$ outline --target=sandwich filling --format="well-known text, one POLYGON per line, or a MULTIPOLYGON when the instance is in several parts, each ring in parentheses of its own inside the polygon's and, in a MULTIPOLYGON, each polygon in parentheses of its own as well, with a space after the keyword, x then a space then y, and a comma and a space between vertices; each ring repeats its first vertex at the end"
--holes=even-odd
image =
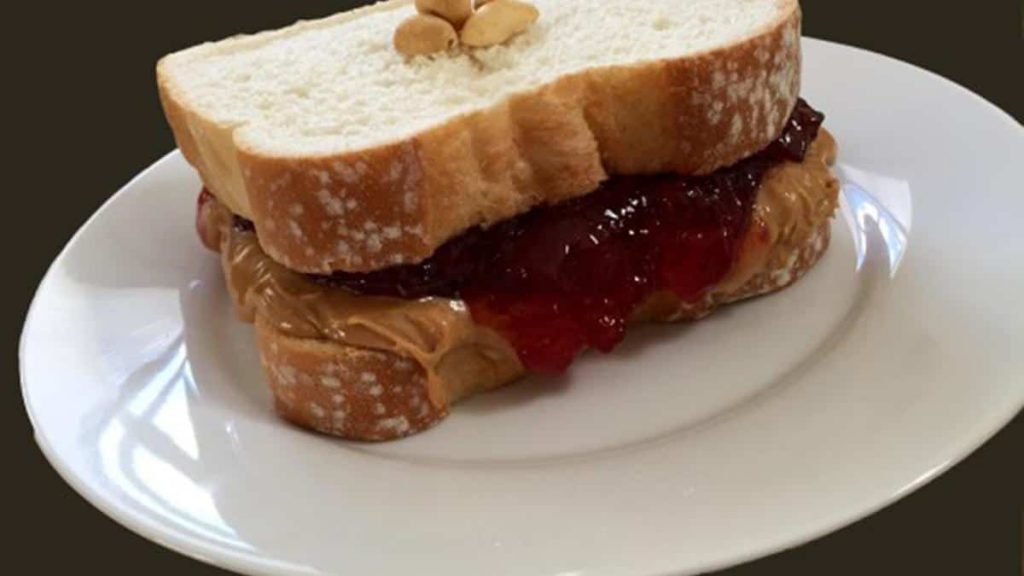
POLYGON ((251 224, 232 215, 206 192, 200 199, 199 229, 208 246, 222 251, 229 287, 244 318, 261 320, 288 336, 336 341, 348 345, 395 352, 418 362, 426 372, 433 402, 443 405, 479 381, 507 382, 527 371, 553 373, 564 371, 578 354, 589 347, 608 352, 623 340, 628 323, 653 315, 651 307, 667 301, 676 307, 714 302, 717 295, 735 291, 768 266, 771 254, 795 250, 811 241, 836 208, 838 186, 829 169, 837 153, 834 139, 820 128, 824 117, 800 100, 780 137, 764 150, 736 164, 704 176, 653 175, 612 177, 593 193, 554 206, 544 206, 486 229, 473 229, 445 244, 426 262, 362 274, 305 275, 287 269, 264 254, 251 224), (454 397, 442 397, 440 380, 454 397))

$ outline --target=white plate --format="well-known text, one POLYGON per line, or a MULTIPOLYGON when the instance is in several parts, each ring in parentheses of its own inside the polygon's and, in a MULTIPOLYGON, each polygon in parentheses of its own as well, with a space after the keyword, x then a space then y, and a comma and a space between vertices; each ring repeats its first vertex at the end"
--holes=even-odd
POLYGON ((1024 131, 1016 121, 960 87, 907 64, 839 45, 807 40, 804 96, 829 115, 827 124, 841 142, 846 204, 828 257, 804 282, 776 296, 732 307, 696 325, 642 329, 614 356, 588 355, 564 381, 537 380, 474 400, 429 434, 382 446, 352 445, 291 429, 273 415, 248 326, 234 320, 215 257, 200 249, 192 227, 197 178, 177 153, 162 160, 123 189, 76 236, 43 281, 26 324, 21 351, 24 396, 42 448, 62 476, 98 508, 148 538, 205 561, 252 574, 645 575, 691 573, 733 564, 807 541, 855 520, 914 490, 971 452, 1009 420, 1024 404, 1024 240, 1019 219, 1024 212, 1024 131))

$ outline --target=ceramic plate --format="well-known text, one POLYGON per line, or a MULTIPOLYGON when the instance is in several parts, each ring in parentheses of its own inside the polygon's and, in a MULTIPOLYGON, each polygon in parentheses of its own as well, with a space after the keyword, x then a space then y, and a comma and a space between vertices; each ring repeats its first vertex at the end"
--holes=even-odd
POLYGON ((804 96, 819 109, 842 147, 843 208, 834 225, 834 245, 821 264, 802 282, 782 294, 731 307, 694 325, 641 328, 614 356, 587 355, 564 380, 537 379, 469 401, 434 431, 397 443, 369 447, 333 440, 288 427, 274 415, 249 326, 235 320, 215 256, 200 248, 192 226, 199 180, 177 152, 160 161, 115 195, 75 237, 44 279, 25 325, 21 351, 23 391, 41 448, 64 478, 97 507, 134 531, 185 554, 247 574, 401 574, 589 576, 681 574, 723 567, 805 542, 864 516, 921 486, 978 447, 1018 412, 1024 401, 1024 237, 1019 220, 1024 211, 1024 130, 1019 123, 961 87, 909 65, 856 49, 807 40, 804 96))

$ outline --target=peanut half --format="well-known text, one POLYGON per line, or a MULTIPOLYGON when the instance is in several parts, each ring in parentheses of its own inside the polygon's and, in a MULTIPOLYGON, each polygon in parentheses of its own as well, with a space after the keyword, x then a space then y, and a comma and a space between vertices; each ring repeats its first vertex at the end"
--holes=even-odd
POLYGON ((433 15, 443 18, 452 24, 456 29, 460 28, 473 13, 473 0, 415 0, 415 6, 418 12, 422 14, 433 15))
POLYGON ((397 51, 407 57, 432 54, 448 50, 458 43, 458 34, 452 24, 440 17, 426 14, 417 14, 402 22, 395 31, 393 41, 395 47, 397 51))
POLYGON ((501 44, 516 35, 523 32, 538 20, 540 14, 536 7, 518 0, 491 0, 478 9, 466 22, 461 31, 460 38, 463 44, 472 47, 483 47, 501 44))

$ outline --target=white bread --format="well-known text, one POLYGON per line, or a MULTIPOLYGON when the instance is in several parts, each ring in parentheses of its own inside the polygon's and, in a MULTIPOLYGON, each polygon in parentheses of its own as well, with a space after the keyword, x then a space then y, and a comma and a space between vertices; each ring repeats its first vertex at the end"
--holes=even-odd
POLYGON ((666 172, 705 173, 732 163, 766 146, 780 131, 800 92, 799 9, 795 0, 534 0, 541 13, 539 23, 507 45, 406 61, 390 45, 393 29, 414 10, 408 0, 393 1, 272 32, 203 45, 168 56, 157 66, 161 98, 179 146, 214 194, 236 213, 254 221, 266 253, 286 266, 305 272, 366 271, 427 258, 441 243, 470 227, 499 221, 538 205, 588 193, 610 174, 666 172))

